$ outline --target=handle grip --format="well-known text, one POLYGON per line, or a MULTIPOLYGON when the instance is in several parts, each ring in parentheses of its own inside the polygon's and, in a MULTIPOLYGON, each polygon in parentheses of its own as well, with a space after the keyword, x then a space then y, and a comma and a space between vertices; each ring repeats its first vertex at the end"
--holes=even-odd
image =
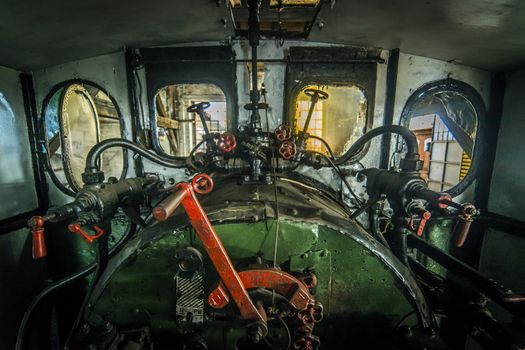
POLYGON ((308 96, 313 97, 320 100, 324 100, 328 98, 329 97, 328 93, 325 92, 321 90, 310 88, 304 90, 304 94, 308 96))
POLYGON ((152 216, 158 221, 164 221, 173 214, 178 207, 180 205, 186 194, 187 193, 181 190, 172 194, 165 199, 154 208, 152 212, 152 216))
POLYGON ((43 228, 45 221, 49 218, 41 216, 34 216, 28 221, 28 225, 31 227, 32 235, 32 255, 33 259, 41 259, 46 257, 47 252, 44 235, 44 228, 43 228))
POLYGON ((79 223, 73 223, 68 225, 68 230, 71 232, 79 234, 88 244, 92 244, 94 240, 102 236, 105 232, 104 230, 97 226, 93 226, 93 230, 94 229, 96 233, 93 235, 88 234, 84 231, 79 223))
POLYGON ((210 102, 199 102, 201 103, 194 104, 190 106, 187 108, 187 112, 192 113, 196 112, 198 113, 206 109, 211 106, 210 102))
POLYGON ((42 227, 41 229, 37 229, 33 230, 33 246, 32 255, 33 259, 41 259, 46 257, 47 253, 47 251, 44 236, 44 230, 42 227))
POLYGON ((212 191, 214 185, 213 180, 210 176, 204 173, 201 173, 194 176, 191 182, 191 186, 184 189, 184 187, 176 186, 180 189, 170 195, 155 207, 152 212, 152 216, 158 221, 164 221, 173 214, 178 207, 189 194, 188 189, 199 194, 206 194, 212 191))
POLYGON ((471 224, 474 220, 470 217, 466 216, 459 216, 459 217, 454 228, 453 235, 453 241, 455 246, 458 247, 462 247, 466 240, 470 229, 471 224))

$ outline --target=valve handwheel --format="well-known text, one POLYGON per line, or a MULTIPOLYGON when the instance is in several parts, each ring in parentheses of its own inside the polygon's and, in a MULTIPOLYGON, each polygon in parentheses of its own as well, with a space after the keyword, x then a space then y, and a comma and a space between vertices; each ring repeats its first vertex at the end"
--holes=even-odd
POLYGON ((279 148, 279 153, 283 159, 288 160, 292 159, 296 156, 297 152, 296 144, 290 141, 285 141, 283 142, 282 142, 279 148))
POLYGON ((196 193, 203 194, 207 194, 211 192, 214 184, 212 178, 208 175, 204 173, 201 173, 194 176, 191 182, 193 188, 196 193))
POLYGON ((220 134, 217 143, 219 149, 224 153, 228 153, 232 151, 236 148, 237 144, 236 138, 234 134, 227 132, 220 134))
POLYGON ((192 113, 202 111, 210 107, 210 102, 199 102, 201 103, 194 104, 190 106, 187 108, 187 112, 192 113))
POLYGON ((274 131, 275 135, 277 139, 277 140, 282 141, 288 140, 291 138, 292 134, 292 132, 289 126, 282 124, 281 123, 274 131))
POLYGON ((329 97, 328 93, 325 92, 321 90, 309 88, 304 90, 304 94, 311 97, 321 100, 325 100, 329 97))

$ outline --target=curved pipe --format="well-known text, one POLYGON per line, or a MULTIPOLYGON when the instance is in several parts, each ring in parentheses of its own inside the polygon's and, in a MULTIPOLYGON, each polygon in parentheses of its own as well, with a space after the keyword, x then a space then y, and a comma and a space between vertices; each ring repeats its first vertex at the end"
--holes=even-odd
POLYGON ((182 168, 186 166, 185 162, 181 161, 175 161, 166 159, 133 142, 124 139, 112 138, 101 142, 92 147, 87 156, 85 171, 88 172, 93 172, 99 170, 97 164, 96 165, 97 160, 104 151, 110 148, 117 147, 121 147, 129 150, 151 161, 163 166, 173 168, 182 168))
POLYGON ((413 132, 404 126, 396 125, 385 125, 372 129, 357 140, 341 158, 336 159, 335 164, 339 165, 348 162, 354 155, 358 153, 365 144, 373 138, 388 133, 394 133, 400 135, 404 139, 407 146, 407 158, 414 158, 418 157, 418 146, 417 139, 413 132))

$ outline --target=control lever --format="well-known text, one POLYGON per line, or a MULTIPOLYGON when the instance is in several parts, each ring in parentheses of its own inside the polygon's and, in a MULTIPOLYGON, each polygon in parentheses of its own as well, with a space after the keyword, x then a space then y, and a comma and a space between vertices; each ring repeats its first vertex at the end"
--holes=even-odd
POLYGON ((304 149, 304 145, 307 138, 307 133, 311 119, 316 103, 320 100, 325 100, 330 96, 326 92, 316 89, 308 89, 304 90, 304 95, 310 96, 311 105, 302 131, 299 134, 297 144, 297 148, 301 151, 304 149))
MULTIPOLYGON (((460 214, 452 232, 454 245, 457 247, 462 247, 466 241, 473 219, 472 217, 477 214, 477 210, 475 206, 469 203, 461 204, 454 202, 449 194, 436 192, 422 188, 411 190, 411 196, 415 198, 420 198, 425 200, 435 207, 440 209, 444 209, 451 207, 460 211, 460 214)), ((419 234, 419 228, 418 230, 418 236, 419 234)))
POLYGON ((416 231, 416 234, 420 237, 422 236, 427 222, 431 217, 431 213, 424 208, 420 203, 416 201, 411 201, 407 206, 407 212, 410 214, 419 218, 419 224, 417 230, 413 224, 413 217, 410 218, 408 226, 412 230, 416 231))
POLYGON ((28 220, 27 225, 31 227, 32 233, 32 256, 34 260, 45 258, 47 254, 47 252, 44 235, 44 229, 43 227, 45 222, 50 220, 56 215, 52 214, 53 215, 39 216, 34 216, 28 220))
POLYGON ((252 329, 253 325, 263 333, 262 337, 266 336, 267 330, 265 310, 256 306, 250 298, 248 292, 243 283, 239 274, 235 269, 226 251, 215 230, 211 224, 204 210, 197 199, 195 193, 206 194, 210 192, 213 188, 213 181, 209 175, 205 174, 198 174, 192 179, 191 183, 183 182, 176 185, 177 191, 170 195, 154 208, 152 214, 155 219, 159 221, 163 221, 173 214, 179 205, 182 204, 196 233, 226 288, 235 302, 243 318, 252 322, 252 329))

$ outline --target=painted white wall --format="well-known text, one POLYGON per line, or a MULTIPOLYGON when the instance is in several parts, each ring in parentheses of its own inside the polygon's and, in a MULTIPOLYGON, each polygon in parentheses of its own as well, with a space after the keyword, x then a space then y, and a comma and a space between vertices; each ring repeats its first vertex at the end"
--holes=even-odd
POLYGON ((465 82, 475 88, 484 100, 487 110, 489 104, 491 77, 489 72, 479 69, 425 57, 406 54, 401 52, 399 58, 395 104, 394 113, 394 121, 399 122, 399 118, 406 102, 413 92, 426 83, 444 79, 448 77, 465 82))
MULTIPOLYGON (((114 98, 123 118, 123 133, 124 137, 131 140, 132 128, 132 123, 128 96, 125 57, 124 52, 118 52, 68 63, 39 70, 33 72, 34 83, 35 87, 35 96, 38 114, 41 118, 44 107, 43 103, 46 97, 54 86, 68 80, 75 79, 81 79, 90 81, 102 87, 114 98)), ((70 201, 72 199, 60 191, 53 183, 47 174, 47 179, 50 190, 50 200, 52 205, 56 205, 70 201)), ((133 163, 130 158, 129 165, 128 176, 133 176, 134 172, 133 163)))

